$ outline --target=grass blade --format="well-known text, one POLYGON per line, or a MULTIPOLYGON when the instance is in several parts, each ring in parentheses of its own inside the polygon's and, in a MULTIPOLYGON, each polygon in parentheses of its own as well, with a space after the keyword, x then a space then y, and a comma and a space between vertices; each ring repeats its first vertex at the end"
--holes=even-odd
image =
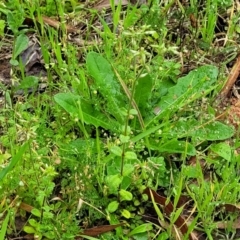
POLYGON ((5 239, 5 235, 7 230, 8 222, 9 222, 10 212, 8 211, 7 215, 4 220, 2 224, 2 227, 0 231, 0 240, 4 240, 5 239))
POLYGON ((21 146, 21 147, 19 151, 11 160, 11 161, 7 167, 3 169, 0 173, 0 181, 2 181, 6 175, 8 173, 15 167, 18 162, 22 157, 25 152, 27 147, 28 147, 28 142, 21 146))

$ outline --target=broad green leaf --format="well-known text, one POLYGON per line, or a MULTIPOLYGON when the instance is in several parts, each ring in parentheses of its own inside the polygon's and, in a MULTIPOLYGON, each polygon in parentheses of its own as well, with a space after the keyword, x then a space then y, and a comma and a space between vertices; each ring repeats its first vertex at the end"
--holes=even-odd
POLYGON ((59 93, 54 96, 54 100, 63 108, 70 114, 72 114, 76 116, 78 114, 80 102, 80 97, 75 95, 71 93, 59 93))
POLYGON ((46 232, 42 235, 48 239, 56 239, 56 237, 54 231, 50 231, 46 232))
POLYGON ((203 140, 215 141, 216 140, 224 140, 229 138, 233 136, 235 131, 233 127, 229 126, 217 121, 212 122, 207 124, 201 123, 195 119, 187 119, 183 118, 174 124, 173 124, 171 129, 166 129, 166 133, 163 132, 163 135, 167 137, 175 138, 192 137, 196 139, 203 140))
POLYGON ((233 136, 235 132, 234 128, 231 126, 226 125, 220 122, 217 122, 217 121, 208 124, 196 130, 194 136, 202 139, 205 140, 215 141, 216 140, 224 140, 229 138, 233 136))
POLYGON ((144 114, 144 112, 148 106, 149 99, 151 96, 153 86, 153 82, 152 79, 148 73, 147 75, 143 77, 138 79, 134 93, 134 97, 135 101, 139 108, 142 114, 143 116, 144 114))
POLYGON ((146 224, 142 224, 133 229, 128 235, 129 237, 140 233, 144 233, 152 230, 153 228, 152 224, 150 223, 144 223, 146 224))
POLYGON ((113 146, 113 148, 112 146, 110 150, 114 155, 118 156, 122 156, 122 149, 121 148, 117 146, 113 146))
POLYGON ((212 144, 210 148, 210 149, 221 157, 227 160, 227 161, 231 161, 232 157, 232 150, 230 146, 228 145, 230 144, 224 143, 219 143, 215 144, 212 144))
POLYGON ((116 194, 120 185, 122 181, 122 177, 118 174, 114 175, 110 175, 105 178, 107 187, 108 187, 109 191, 109 193, 111 193, 116 194))
POLYGON ((170 238, 168 233, 167 232, 163 232, 159 234, 156 240, 168 240, 170 238))
POLYGON ((134 170, 134 165, 132 164, 124 164, 123 169, 123 176, 130 176, 130 175, 134 170))
POLYGON ((17 59, 15 58, 25 50, 27 49, 29 41, 28 37, 24 34, 22 34, 18 36, 15 42, 14 47, 13 59, 17 59))
POLYGON ((121 184, 121 188, 125 190, 129 188, 130 185, 132 185, 132 180, 133 182, 131 175, 125 175, 125 173, 123 173, 123 179, 121 184))
POLYGON ((41 217, 42 213, 41 215, 41 211, 35 208, 31 210, 31 212, 34 216, 41 217))
POLYGON ((2 225, 0 229, 0 239, 2 240, 6 239, 5 237, 7 230, 8 225, 10 216, 10 212, 8 211, 6 216, 5 217, 5 218, 2 223, 2 225))
POLYGON ((19 87, 18 85, 17 89, 25 89, 34 88, 38 86, 38 78, 35 76, 28 76, 26 77, 21 81, 19 87))
POLYGON ((29 143, 28 142, 26 143, 20 147, 20 149, 15 156, 14 155, 10 162, 8 166, 3 169, 0 173, 0 181, 2 181, 6 175, 8 173, 14 168, 20 159, 21 159, 27 148, 29 143))
POLYGON ((127 191, 123 189, 122 188, 119 192, 121 202, 122 201, 131 201, 133 197, 131 192, 127 191))
POLYGON ((125 151, 125 158, 130 160, 133 159, 137 159, 137 157, 136 153, 135 153, 131 151, 127 151, 126 153, 125 151))
POLYGON ((109 203, 107 209, 109 213, 111 213, 115 212, 118 208, 119 204, 119 202, 115 201, 113 201, 109 203))
POLYGON ((29 233, 35 233, 36 232, 35 228, 34 228, 30 226, 24 226, 23 228, 24 232, 31 234, 29 233))
POLYGON ((123 123, 124 119, 124 117, 120 109, 125 107, 126 103, 126 99, 125 95, 122 94, 122 91, 121 86, 116 78, 111 66, 107 60, 99 54, 94 52, 89 52, 91 53, 88 53, 86 61, 87 67, 89 74, 93 77, 95 85, 98 91, 106 101, 106 107, 110 114, 111 114, 121 123, 123 123))
POLYGON ((158 89, 158 93, 160 97, 161 97, 165 96, 168 92, 168 91, 171 87, 175 86, 174 82, 170 79, 168 77, 167 79, 163 79, 163 80, 160 85, 160 88, 158 89))
POLYGON ((208 93, 214 89, 218 85, 213 83, 217 82, 218 70, 215 66, 211 65, 205 65, 195 70, 191 71, 188 75, 178 79, 177 84, 169 89, 167 94, 163 97, 161 99, 157 106, 160 110, 160 113, 148 123, 148 125, 156 120, 161 118, 165 116, 166 114, 171 116, 179 109, 187 105, 197 99, 201 98, 208 93))
POLYGON ((36 228, 40 225, 39 224, 35 219, 31 218, 32 219, 28 219, 30 220, 28 221, 31 226, 35 228, 36 228))
POLYGON ((210 65, 206 65, 206 66, 199 67, 198 69, 191 71, 188 75, 178 79, 177 84, 169 89, 168 94, 161 99, 159 103, 159 106, 163 112, 167 108, 177 107, 175 106, 183 105, 184 103, 183 101, 188 100, 185 102, 189 102, 191 96, 192 100, 204 95, 204 93, 212 84, 216 82, 218 74, 218 69, 214 66, 210 65))
POLYGON ((128 220, 131 216, 131 214, 128 210, 124 209, 123 209, 121 213, 123 217, 127 218, 128 220))
POLYGON ((18 66, 19 65, 19 61, 15 59, 10 59, 10 64, 13 66, 18 66))
POLYGON ((152 143, 151 144, 151 148, 160 152, 175 153, 184 153, 191 156, 195 156, 196 154, 196 150, 193 145, 189 143, 184 141, 180 141, 176 139, 172 139, 172 140, 165 142, 167 143, 156 145, 158 144, 152 143))
POLYGON ((59 93, 54 96, 54 100, 72 116, 75 118, 77 117, 78 118, 85 123, 94 125, 96 127, 100 126, 106 129, 111 129, 109 130, 117 131, 120 127, 119 123, 112 119, 108 118, 106 118, 104 114, 93 108, 93 106, 87 102, 81 99, 80 96, 75 95, 71 93, 59 93))

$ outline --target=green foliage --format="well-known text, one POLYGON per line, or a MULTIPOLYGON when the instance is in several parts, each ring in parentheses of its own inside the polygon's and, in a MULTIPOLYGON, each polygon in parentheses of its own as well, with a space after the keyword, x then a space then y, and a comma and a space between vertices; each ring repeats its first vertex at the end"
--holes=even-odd
POLYGON ((17 59, 15 58, 26 49, 27 49, 28 45, 28 37, 26 35, 22 34, 20 35, 16 38, 16 41, 14 46, 14 50, 13 59, 17 59))
POLYGON ((164 132, 163 133, 164 136, 169 137, 181 137, 179 138, 186 137, 192 137, 194 142, 205 140, 215 141, 216 140, 224 140, 229 138, 233 136, 234 134, 234 130, 232 126, 229 126, 217 121, 212 120, 212 122, 202 122, 200 125, 196 118, 195 120, 194 118, 190 119, 181 118, 175 123, 174 123, 172 128, 170 131, 164 132))
POLYGON ((106 60, 100 55, 96 53, 92 52, 93 53, 88 53, 86 61, 87 68, 90 74, 94 79, 95 83, 96 91, 100 91, 99 92, 104 98, 106 106, 110 114, 114 116, 119 123, 123 123, 124 117, 122 111, 124 111, 124 107, 126 103, 126 100, 121 92, 121 87, 119 83, 118 83, 110 65, 107 60, 106 60))
POLYGON ((11 160, 11 161, 8 166, 3 169, 0 173, 0 183, 8 173, 13 170, 13 169, 19 161, 20 160, 22 159, 23 155, 24 154, 26 150, 29 145, 29 143, 25 143, 20 149, 17 153, 11 160))
POLYGON ((228 161, 231 161, 232 157, 233 158, 232 154, 232 150, 230 146, 228 145, 230 144, 224 143, 219 143, 215 144, 212 144, 211 146, 211 150, 217 154, 221 157, 228 161))
POLYGON ((0 20, 0 36, 3 37, 4 35, 5 21, 4 20, 0 20))
MULTIPOLYGON (((24 68, 18 58, 28 45, 28 38, 25 33, 26 29, 20 30, 27 13, 33 18, 36 12, 41 31, 40 42, 48 80, 48 88, 45 93, 27 96, 25 101, 11 98, 14 89, 6 94, 7 103, 0 113, 0 161, 2 169, 0 170, 1 192, 0 212, 5 212, 5 219, 0 219, 2 228, 0 238, 8 234, 12 237, 15 233, 14 224, 14 212, 26 221, 23 231, 39 239, 73 239, 80 236, 83 231, 79 228, 89 228, 100 225, 127 223, 108 233, 102 234, 101 239, 168 239, 173 237, 173 225, 182 214, 185 206, 177 207, 182 194, 187 195, 194 204, 193 220, 189 226, 189 233, 197 226, 201 226, 210 240, 215 227, 214 218, 225 220, 235 216, 219 213, 218 207, 225 203, 237 204, 239 193, 239 157, 234 152, 240 145, 233 128, 226 123, 217 120, 213 104, 215 96, 220 89, 226 62, 217 64, 206 65, 205 55, 210 56, 210 46, 216 46, 214 41, 218 9, 230 3, 206 0, 201 11, 197 1, 190 1, 188 8, 174 1, 161 3, 154 1, 149 5, 129 6, 123 15, 121 5, 114 7, 111 0, 111 9, 113 13, 113 29, 99 14, 86 12, 93 18, 88 22, 80 18, 80 23, 87 22, 90 26, 94 18, 99 17, 99 21, 103 26, 103 31, 92 26, 86 28, 95 29, 102 38, 103 44, 77 46, 73 44, 52 27, 41 25, 42 13, 49 16, 56 15, 62 20, 67 12, 76 10, 76 1, 55 2, 51 0, 26 2, 11 0, 4 4, 0 3, 1 16, 6 17, 4 21, 0 21, 0 36, 5 26, 12 31, 15 39, 11 63, 20 67, 22 75, 18 88, 25 90, 38 87, 39 77, 25 76, 24 68), (142 191, 147 187, 157 190, 162 188, 174 207, 173 211, 168 217, 169 224, 164 229, 156 224, 146 223, 145 217, 154 210, 157 216, 162 222, 166 221, 165 207, 161 208, 153 198, 148 199, 142 191), (190 12, 201 18, 199 27, 194 29, 187 18, 190 12), (22 202, 32 206, 30 218, 26 219, 26 212, 18 207, 22 202), (194 70, 183 76, 186 61, 190 61, 194 70), (212 179, 206 180, 204 171, 211 171, 212 179), (180 21, 176 29, 170 29, 176 19, 180 21), (189 49, 181 42, 183 38, 189 45, 189 49), (85 61, 79 62, 79 51, 85 61), (225 140, 236 138, 233 142, 225 140), (208 47, 203 48, 200 42, 208 47), (202 160, 206 164, 203 169, 202 160)), ((234 33, 238 18, 235 14, 228 32, 234 33)), ((232 48, 223 48, 223 56, 232 48)), ((91 32, 87 32, 86 40, 90 38, 91 32)), ((70 24, 74 12, 68 18, 70 24)), ((85 7, 80 6, 81 11, 86 11, 85 7)), ((87 235, 85 239, 95 239, 87 235)))
POLYGON ((151 223, 145 223, 147 224, 143 224, 138 226, 134 229, 128 234, 129 237, 132 236, 136 235, 140 233, 145 233, 152 230, 153 228, 151 223))
POLYGON ((8 211, 6 216, 5 217, 4 221, 3 222, 0 231, 1 229, 0 234, 0 239, 5 239, 6 234, 9 221, 10 216, 10 212, 8 211))
POLYGON ((106 129, 111 129, 115 130, 120 125, 116 122, 108 118, 100 112, 95 109, 94 108, 91 104, 86 101, 85 101, 78 96, 71 93, 59 93, 54 96, 55 101, 69 113, 70 113, 73 118, 75 118, 79 119, 82 124, 81 128, 84 129, 84 123, 87 124, 91 124, 95 126, 95 127, 99 127, 100 126, 106 129))
POLYGON ((195 156, 196 152, 196 151, 193 145, 192 144, 187 142, 181 141, 178 140, 173 138, 169 141, 163 144, 157 144, 153 142, 152 144, 151 142, 151 149, 158 150, 159 152, 176 153, 184 153, 190 156, 195 156))
POLYGON ((159 119, 161 115, 162 116, 168 114, 172 114, 179 109, 180 109, 187 105, 212 91, 216 86, 212 85, 216 82, 218 74, 218 70, 215 66, 207 65, 199 68, 191 72, 186 76, 179 79, 178 80, 176 85, 168 89, 168 93, 163 97, 162 97, 160 101, 157 105, 161 110, 160 114, 155 118, 159 119))
POLYGON ((18 30, 20 26, 22 26, 24 19, 24 14, 23 9, 20 8, 16 11, 11 11, 7 12, 7 22, 9 27, 13 32, 16 36, 19 32, 19 30, 18 30))
POLYGON ((38 87, 38 83, 39 83, 38 77, 32 76, 26 76, 26 78, 25 76, 19 85, 16 89, 25 90, 29 89, 33 88, 31 89, 36 89, 38 87))
POLYGON ((141 77, 141 75, 139 79, 137 79, 137 82, 134 93, 134 98, 142 114, 142 115, 146 115, 146 110, 149 109, 149 102, 153 88, 153 81, 149 74, 145 74, 147 75, 141 77))

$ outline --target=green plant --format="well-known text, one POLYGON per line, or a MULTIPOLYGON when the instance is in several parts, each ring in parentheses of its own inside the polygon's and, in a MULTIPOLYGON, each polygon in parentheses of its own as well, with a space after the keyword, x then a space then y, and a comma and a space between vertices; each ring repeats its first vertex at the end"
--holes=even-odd
MULTIPOLYGON (((112 26, 104 10, 101 14, 95 9, 88 10, 83 6, 78 6, 81 12, 77 12, 76 1, 66 2, 60 5, 53 1, 47 1, 45 7, 42 1, 23 1, 21 7, 18 1, 11 0, 0 4, 1 15, 7 16, 4 23, 13 31, 15 43, 11 62, 20 70, 21 79, 20 90, 38 86, 37 79, 32 76, 26 77, 25 70, 20 57, 28 42, 25 31, 19 31, 23 18, 28 15, 33 19, 40 42, 44 63, 47 73, 48 85, 46 91, 40 94, 33 94, 17 99, 12 98, 7 90, 5 108, 0 110, 0 162, 2 169, 0 173, 1 188, 0 195, 3 199, 0 203, 2 230, 2 236, 18 237, 19 234, 15 228, 15 217, 19 216, 23 219, 25 232, 41 239, 71 239, 85 235, 85 239, 95 239, 89 236, 99 230, 98 239, 166 239, 175 237, 175 229, 182 229, 176 224, 181 217, 183 223, 190 221, 181 238, 188 239, 193 230, 201 230, 210 240, 218 230, 216 219, 229 222, 224 234, 229 235, 234 234, 234 222, 237 215, 225 211, 226 203, 235 206, 240 192, 238 185, 239 157, 233 153, 240 146, 235 131, 230 125, 219 120, 214 103, 226 74, 225 69, 236 55, 235 45, 230 41, 224 46, 219 46, 213 49, 209 48, 217 37, 216 33, 217 15, 222 8, 220 1, 208 1, 201 7, 197 1, 192 1, 188 4, 172 1, 159 2, 154 0, 148 5, 134 6, 128 5, 125 12, 121 3, 114 7, 111 0, 112 26), (65 21, 67 4, 76 11, 67 16, 79 24, 84 45, 76 45, 67 38, 65 21), (56 17, 62 21, 58 30, 44 24, 44 14, 56 17), (151 194, 148 200, 145 189, 157 190, 162 189, 165 198, 163 206, 151 194), (189 14, 194 14, 198 24, 194 27, 189 18, 189 14), (183 194, 189 198, 184 205, 178 206, 183 194), (227 57, 220 61, 215 61, 219 52, 227 57), (110 227, 111 232, 105 232, 108 224, 117 225, 116 229, 110 227), (169 204, 173 207, 170 213, 164 208, 169 204), (161 220, 158 222, 147 222, 155 217, 161 220), (185 218, 181 215, 186 212, 191 214, 185 218), (92 45, 93 38, 99 38, 96 43, 92 45), (24 17, 15 20, 21 12, 24 17), (208 178, 207 172, 211 173, 212 178, 208 178), (25 203, 30 207, 22 209, 25 203)), ((230 39, 237 41, 235 37, 237 20, 233 17, 228 32, 230 39)))
MULTIPOLYGON (((166 174, 166 169, 163 157, 165 153, 181 153, 183 161, 188 155, 192 156, 196 155, 196 151, 193 145, 188 141, 181 141, 177 138, 191 138, 194 144, 198 143, 201 139, 214 140, 226 139, 232 136, 234 132, 230 127, 217 122, 213 119, 201 119, 201 124, 194 118, 199 117, 192 115, 192 118, 186 119, 184 117, 175 123, 170 131, 167 124, 155 123, 163 117, 171 119, 177 110, 182 109, 184 110, 185 106, 203 96, 203 90, 207 89, 206 94, 213 90, 216 86, 211 87, 216 79, 217 73, 213 66, 205 66, 191 73, 178 81, 176 85, 169 89, 167 94, 163 97, 158 105, 161 111, 154 119, 147 123, 148 129, 141 129, 138 125, 134 124, 135 128, 132 128, 130 122, 133 117, 145 112, 139 112, 139 109, 132 109, 135 105, 135 101, 132 97, 134 94, 129 93, 126 85, 121 82, 120 75, 117 80, 111 66, 103 57, 96 53, 90 53, 87 57, 87 64, 89 73, 93 76, 94 82, 91 90, 100 94, 101 102, 107 102, 103 105, 98 105, 99 110, 103 107, 104 111, 95 111, 96 117, 90 119, 83 109, 91 110, 91 105, 85 106, 87 98, 84 102, 79 96, 68 93, 60 93, 55 96, 55 100, 59 104, 74 118, 80 119, 82 130, 85 124, 91 124, 97 127, 107 128, 111 131, 111 135, 116 134, 118 143, 109 142, 107 147, 109 154, 104 161, 104 167, 96 174, 104 174, 98 177, 105 186, 101 186, 101 190, 105 188, 104 195, 108 196, 112 194, 116 196, 108 205, 106 209, 109 214, 109 220, 113 214, 122 215, 125 219, 130 219, 136 207, 125 208, 125 202, 132 202, 134 198, 132 193, 135 193, 135 189, 139 189, 140 193, 147 186, 156 187, 163 183, 164 171, 166 174), (139 160, 144 146, 147 146, 150 156, 153 154, 159 157, 147 157, 146 162, 142 164, 139 160), (156 135, 150 134, 158 130, 161 137, 157 142, 156 135), (108 115, 108 125, 99 119, 104 119, 108 115), (128 110, 124 108, 127 102, 128 97, 129 104, 128 110), (141 134, 133 135, 140 130, 141 134), (131 144, 136 141, 136 146, 131 144), (142 143, 138 142, 142 139, 142 143)), ((150 93, 154 85, 144 85, 143 81, 149 81, 149 78, 140 79, 140 86, 145 88, 144 96, 141 88, 135 87, 135 93, 136 101, 138 106, 144 110, 148 101, 150 106, 150 93)), ((148 116, 142 115, 143 119, 148 116)), ((88 138, 87 133, 84 137, 88 138)))

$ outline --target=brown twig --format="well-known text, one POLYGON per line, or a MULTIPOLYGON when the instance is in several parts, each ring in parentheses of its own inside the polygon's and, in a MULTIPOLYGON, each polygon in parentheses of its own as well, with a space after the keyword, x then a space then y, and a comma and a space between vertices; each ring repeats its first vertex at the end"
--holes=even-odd
MULTIPOLYGON (((59 29, 61 24, 60 22, 54 19, 44 16, 42 16, 42 19, 43 23, 44 23, 56 29, 59 29)), ((66 24, 66 29, 67 33, 78 33, 79 31, 79 30, 71 26, 67 25, 66 24)), ((38 18, 35 19, 39 22, 40 22, 38 18)))
POLYGON ((237 77, 238 78, 240 71, 240 54, 237 58, 237 59, 233 67, 230 72, 228 79, 220 93, 220 95, 222 98, 226 98, 228 95, 231 89, 236 81, 237 77))

